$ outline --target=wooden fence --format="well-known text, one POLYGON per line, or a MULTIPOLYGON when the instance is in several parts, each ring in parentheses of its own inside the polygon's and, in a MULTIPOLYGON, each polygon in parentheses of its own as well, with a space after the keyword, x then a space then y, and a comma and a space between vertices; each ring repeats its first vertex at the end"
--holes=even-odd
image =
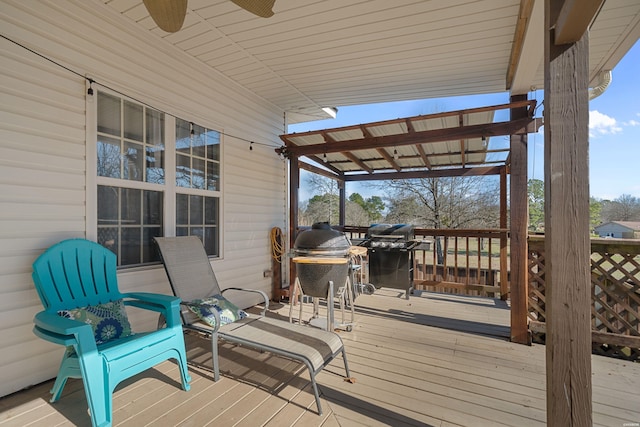
MULTIPOLYGON (((592 301, 591 314, 593 353, 633 360, 640 360, 640 240, 622 239, 591 239, 591 295, 592 301)), ((529 300, 528 306, 529 326, 536 341, 544 343, 545 335, 545 253, 543 236, 529 236, 529 300)))

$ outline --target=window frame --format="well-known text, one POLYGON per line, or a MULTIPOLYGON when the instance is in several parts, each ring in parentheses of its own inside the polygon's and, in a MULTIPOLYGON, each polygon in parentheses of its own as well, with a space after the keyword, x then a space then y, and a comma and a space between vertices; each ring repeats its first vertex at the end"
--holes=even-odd
MULTIPOLYGON (((86 238, 98 242, 98 186, 107 186, 163 192, 163 221, 162 228, 164 236, 176 236, 177 226, 176 222, 177 194, 182 194, 212 197, 218 199, 217 238, 218 255, 210 255, 209 259, 224 259, 223 205, 224 170, 224 133, 219 126, 203 123, 199 118, 190 121, 211 130, 217 131, 220 135, 218 164, 219 170, 218 190, 214 190, 180 187, 176 185, 176 116, 167 112, 161 108, 151 106, 145 102, 137 100, 117 92, 101 87, 97 90, 94 86, 92 95, 86 95, 85 129, 86 133, 86 166, 85 175, 86 181, 85 228, 86 238), (133 103, 141 105, 164 113, 164 167, 165 175, 164 184, 100 176, 97 175, 98 107, 97 97, 99 91, 133 103)), ((147 268, 157 266, 156 262, 139 264, 118 266, 118 269, 126 269, 147 268)), ((185 114, 179 118, 186 120, 183 116, 189 116, 185 114)), ((89 89, 89 81, 85 86, 89 89)))

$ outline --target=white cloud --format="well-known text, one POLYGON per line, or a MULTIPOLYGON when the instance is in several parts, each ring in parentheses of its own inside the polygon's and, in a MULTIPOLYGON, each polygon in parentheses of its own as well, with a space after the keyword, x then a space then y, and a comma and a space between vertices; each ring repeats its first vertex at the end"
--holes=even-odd
POLYGON ((640 124, 640 122, 636 120, 633 119, 623 124, 627 125, 625 126, 639 126, 640 124))
POLYGON ((596 137, 599 135, 614 134, 622 131, 622 128, 618 125, 616 120, 613 118, 604 114, 603 114, 596 110, 590 110, 589 113, 589 131, 590 137, 596 137))

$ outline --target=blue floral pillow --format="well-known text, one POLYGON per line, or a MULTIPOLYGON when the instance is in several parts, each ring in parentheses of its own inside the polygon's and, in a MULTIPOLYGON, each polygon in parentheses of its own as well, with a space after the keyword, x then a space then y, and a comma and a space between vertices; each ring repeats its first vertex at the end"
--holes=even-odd
POLYGON ((249 317, 247 313, 226 299, 221 295, 215 295, 209 298, 194 300, 190 302, 199 305, 188 305, 189 309, 193 312, 205 323, 215 328, 216 324, 215 316, 212 310, 215 310, 219 313, 221 321, 221 326, 231 323, 244 318, 249 317))
POLYGON ((129 322, 124 304, 122 300, 113 301, 113 302, 69 310, 64 310, 58 311, 58 315, 74 320, 78 320, 91 325, 95 335, 96 344, 101 344, 111 340, 125 337, 132 334, 130 322, 129 322))

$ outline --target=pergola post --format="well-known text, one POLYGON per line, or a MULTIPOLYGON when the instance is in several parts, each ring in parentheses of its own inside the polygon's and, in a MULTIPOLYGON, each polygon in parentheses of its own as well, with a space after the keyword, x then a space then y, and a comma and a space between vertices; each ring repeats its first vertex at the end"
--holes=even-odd
MULTIPOLYGON (((299 219, 298 215, 300 174, 299 160, 298 156, 291 155, 289 162, 289 193, 290 197, 289 204, 289 248, 293 248, 297 234, 298 223, 299 219)), ((295 265, 286 258, 289 266, 289 291, 293 290, 293 282, 296 276, 295 265)), ((292 303, 293 295, 289 294, 290 301, 292 303)))
MULTIPOLYGON (((544 115, 545 253, 546 321, 547 426, 592 426, 590 286, 589 190, 588 181, 588 32, 585 27, 578 39, 562 44, 555 44, 558 19, 568 7, 575 14, 588 10, 584 5, 576 10, 574 1, 547 0, 545 4, 545 54, 544 115)), ((591 22, 587 18, 575 22, 591 22)))
POLYGON ((337 180, 339 191, 339 225, 343 228, 346 224, 346 186, 344 180, 337 180))
MULTIPOLYGON (((500 296, 503 301, 506 301, 509 297, 509 283, 508 254, 508 237, 505 233, 501 233, 500 242, 500 296)), ((508 171, 506 166, 500 170, 500 214, 499 225, 502 230, 506 229, 508 225, 508 202, 507 189, 508 171)))
MULTIPOLYGON (((527 146, 528 141, 526 132, 521 135, 510 135, 510 217, 511 275, 510 279, 511 323, 511 331, 510 335, 511 341, 522 344, 531 344, 527 321, 528 299, 527 237, 528 221, 527 170, 528 165, 527 146)), ((511 120, 527 117, 528 112, 527 108, 510 108, 511 120)), ((511 102, 526 100, 526 95, 512 95, 511 102)))

